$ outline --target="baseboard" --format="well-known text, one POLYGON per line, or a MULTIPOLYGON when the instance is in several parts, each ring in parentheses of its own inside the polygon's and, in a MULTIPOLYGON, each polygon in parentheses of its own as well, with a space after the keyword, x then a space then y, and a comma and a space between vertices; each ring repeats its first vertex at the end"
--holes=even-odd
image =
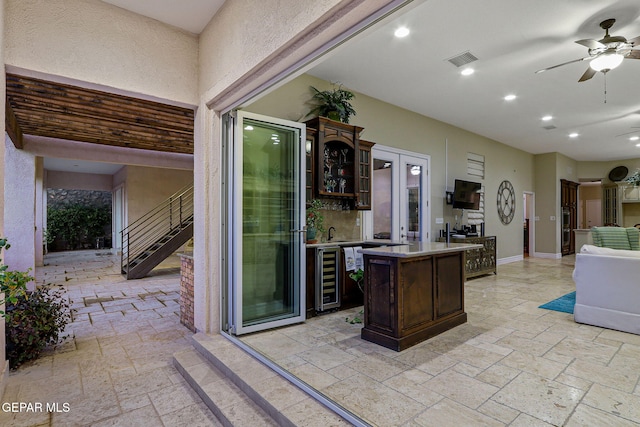
POLYGON ((515 256, 499 259, 496 261, 496 265, 499 265, 506 264, 514 262, 521 261, 524 259, 523 255, 517 255, 515 256))
POLYGON ((560 253, 548 253, 534 252, 533 257, 539 258, 556 259, 560 259, 562 258, 562 254, 560 253))

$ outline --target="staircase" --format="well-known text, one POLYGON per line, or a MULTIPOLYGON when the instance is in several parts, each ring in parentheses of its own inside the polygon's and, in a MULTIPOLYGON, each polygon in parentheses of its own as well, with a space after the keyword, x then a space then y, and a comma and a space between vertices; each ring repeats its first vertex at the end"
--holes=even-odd
POLYGON ((136 221, 121 231, 122 243, 121 272, 128 279, 136 279, 144 277, 155 267, 189 240, 193 235, 193 184, 182 189, 136 221))

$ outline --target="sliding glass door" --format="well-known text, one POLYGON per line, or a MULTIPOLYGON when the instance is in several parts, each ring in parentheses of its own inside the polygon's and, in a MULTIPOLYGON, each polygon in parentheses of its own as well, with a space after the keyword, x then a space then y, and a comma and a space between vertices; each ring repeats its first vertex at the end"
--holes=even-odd
POLYGON ((232 143, 228 150, 229 180, 227 187, 227 199, 230 206, 228 217, 232 227, 228 240, 229 304, 228 311, 229 331, 237 335, 304 321, 304 231, 304 144, 305 124, 277 119, 239 111, 236 116, 232 143))

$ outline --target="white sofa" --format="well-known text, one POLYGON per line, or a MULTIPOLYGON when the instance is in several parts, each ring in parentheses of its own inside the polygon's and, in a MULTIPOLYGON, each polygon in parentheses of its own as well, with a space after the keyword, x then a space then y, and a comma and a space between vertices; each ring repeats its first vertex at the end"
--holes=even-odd
POLYGON ((576 287, 576 303, 574 309, 574 318, 576 322, 598 326, 636 334, 640 334, 640 251, 613 249, 584 244, 577 255, 573 277, 576 287))

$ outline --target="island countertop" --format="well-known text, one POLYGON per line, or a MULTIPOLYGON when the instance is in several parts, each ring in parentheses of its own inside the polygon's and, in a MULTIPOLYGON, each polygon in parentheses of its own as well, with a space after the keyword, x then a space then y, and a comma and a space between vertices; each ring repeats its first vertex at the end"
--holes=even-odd
POLYGON ((440 242, 418 242, 403 245, 361 249, 360 253, 367 255, 372 255, 394 257, 412 257, 430 255, 441 253, 465 251, 466 250, 483 248, 483 244, 452 243, 440 242))

